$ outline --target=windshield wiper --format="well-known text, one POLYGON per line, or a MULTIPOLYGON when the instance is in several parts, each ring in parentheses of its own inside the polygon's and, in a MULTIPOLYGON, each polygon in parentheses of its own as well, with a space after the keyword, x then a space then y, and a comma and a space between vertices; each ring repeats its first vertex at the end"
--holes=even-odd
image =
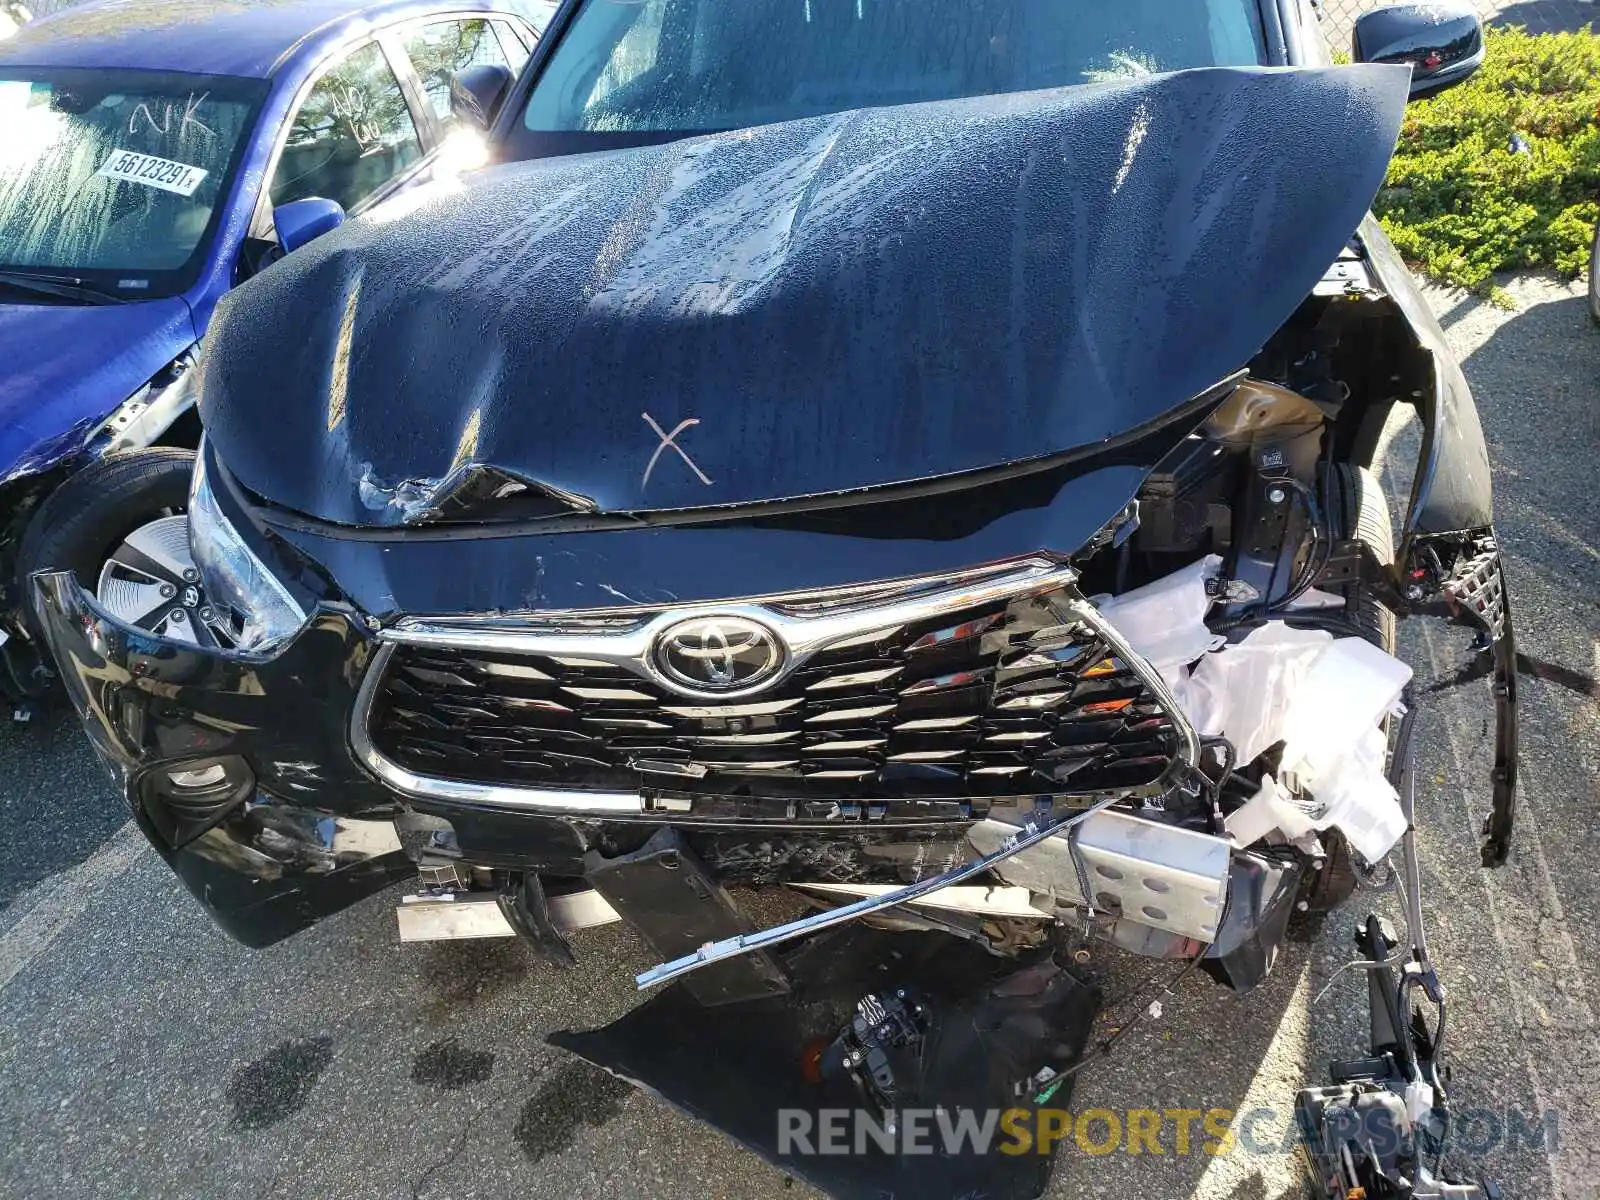
POLYGON ((96 287, 81 278, 73 276, 35 273, 26 271, 0 270, 0 286, 8 286, 21 291, 96 304, 127 303, 127 298, 96 287))

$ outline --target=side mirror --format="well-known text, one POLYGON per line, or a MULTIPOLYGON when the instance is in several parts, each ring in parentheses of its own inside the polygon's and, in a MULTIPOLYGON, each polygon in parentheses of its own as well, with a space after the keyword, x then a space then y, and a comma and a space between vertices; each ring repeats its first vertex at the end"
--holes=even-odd
POLYGON ((1476 10, 1469 4, 1454 0, 1437 0, 1433 2, 1394 5, 1366 12, 1356 20, 1352 33, 1352 60, 1367 63, 1410 63, 1413 68, 1410 90, 1412 100, 1432 95, 1469 78, 1484 62, 1485 50, 1483 24, 1476 10))
POLYGON ((452 75, 450 83, 450 106, 452 114, 464 124, 482 130, 490 127, 498 108, 513 80, 510 70, 502 65, 475 65, 452 75))
POLYGON ((284 253, 292 252, 314 239, 340 226, 345 220, 345 211, 339 203, 328 199, 312 197, 288 203, 273 209, 273 222, 279 243, 284 253))

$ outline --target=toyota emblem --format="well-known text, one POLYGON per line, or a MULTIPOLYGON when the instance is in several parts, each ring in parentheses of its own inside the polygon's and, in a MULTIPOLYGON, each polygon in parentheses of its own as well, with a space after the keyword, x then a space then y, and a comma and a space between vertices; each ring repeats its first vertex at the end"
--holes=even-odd
POLYGON ((656 666, 667 679, 687 690, 724 692, 751 688, 775 675, 783 663, 783 649, 776 634, 758 622, 735 616, 715 616, 686 620, 664 629, 657 641, 655 653, 656 666))

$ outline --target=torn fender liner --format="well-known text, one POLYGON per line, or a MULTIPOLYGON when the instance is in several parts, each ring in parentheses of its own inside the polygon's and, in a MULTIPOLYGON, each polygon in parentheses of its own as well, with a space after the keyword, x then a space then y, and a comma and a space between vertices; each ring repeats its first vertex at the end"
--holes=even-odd
POLYGON ((470 462, 490 465, 610 511, 687 508, 810 495, 974 469, 1092 445, 1155 421, 1241 366, 1301 302, 1353 233, 1383 177, 1408 93, 1403 67, 1352 66, 1329 69, 1202 69, 1110 84, 850 112, 741 131, 498 169, 397 223, 352 222, 229 294, 213 323, 201 404, 209 436, 242 483, 271 500, 333 522, 395 526, 429 507, 410 498, 470 462))
MULTIPOLYGON (((1017 1088, 1045 1067, 1058 1071, 1081 1056, 1099 1006, 1099 993, 1045 959, 1023 968, 945 935, 892 933, 852 926, 809 941, 784 961, 797 990, 794 997, 704 1008, 676 984, 606 1027, 588 1032, 557 1032, 548 1040, 659 1095, 777 1166, 839 1200, 881 1200, 885 1198, 1029 1200, 1045 1191, 1055 1147, 1022 1146, 995 1121, 986 1153, 975 1153, 970 1140, 950 1154, 933 1110, 943 1107, 954 1126, 967 1110, 980 1128, 990 1115, 1022 1109, 1020 1127, 1035 1132, 1035 1087, 1017 1088), (826 1110, 860 1112, 881 1128, 883 1117, 848 1078, 829 1070, 825 1055, 819 1072, 805 1065, 850 1022, 854 1005, 865 995, 898 990, 917 997, 932 1018, 919 1052, 895 1063, 899 1127, 892 1154, 867 1136, 856 1154, 854 1115, 833 1133, 850 1152, 803 1153, 805 1146, 821 1151, 819 1114, 826 1110), (912 1133, 907 1118, 923 1112, 918 1142, 929 1152, 898 1153, 912 1133), (807 1139, 780 1141, 782 1113, 807 1139)), ((1053 1109, 1069 1108, 1071 1078, 1042 1103, 1053 1109)))

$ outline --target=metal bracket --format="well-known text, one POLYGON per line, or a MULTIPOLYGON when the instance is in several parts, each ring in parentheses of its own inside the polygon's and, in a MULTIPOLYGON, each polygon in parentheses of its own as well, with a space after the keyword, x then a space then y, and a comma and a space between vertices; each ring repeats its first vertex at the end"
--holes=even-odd
MULTIPOLYGON (((498 892, 443 892, 405 895, 395 910, 399 940, 404 943, 467 939, 510 938, 520 935, 507 918, 500 904, 498 892)), ((598 893, 592 890, 546 895, 550 919, 557 934, 568 935, 590 928, 620 921, 620 917, 598 893)))
MULTIPOLYGON (((1107 811, 1075 827, 1078 855, 1084 870, 1081 882, 1068 837, 1052 839, 1009 860, 994 872, 1002 881, 1051 898, 1058 905, 1106 910, 1112 916, 1204 943, 1216 940, 1230 873, 1229 840, 1119 812, 1107 811)), ((1016 827, 993 817, 975 824, 968 832, 969 843, 980 853, 994 851, 1016 827)))
POLYGON ((1393 568, 1379 561, 1369 544, 1357 539, 1342 539, 1335 542, 1328 560, 1314 582, 1317 587, 1331 586, 1336 587, 1359 583, 1384 605, 1397 613, 1406 614, 1412 607, 1397 585, 1393 568))

